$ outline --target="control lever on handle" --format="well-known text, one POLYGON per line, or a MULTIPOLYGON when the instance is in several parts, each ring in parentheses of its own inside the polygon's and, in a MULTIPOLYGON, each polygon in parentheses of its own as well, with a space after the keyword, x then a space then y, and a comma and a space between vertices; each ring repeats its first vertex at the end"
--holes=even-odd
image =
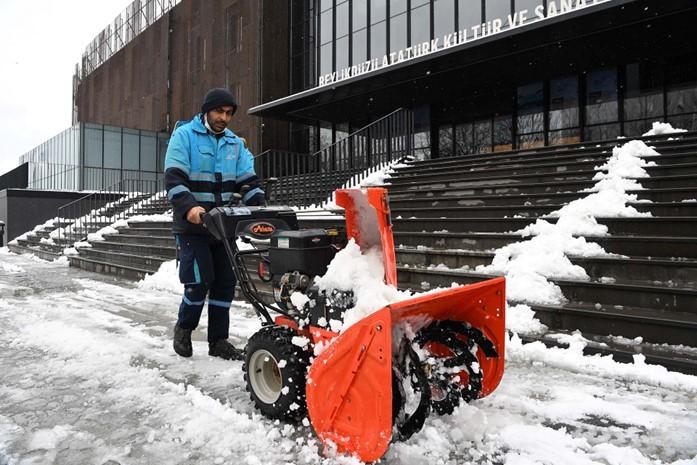
POLYGON ((230 200, 226 206, 231 207, 239 205, 242 201, 243 195, 239 193, 233 193, 230 200))
POLYGON ((270 201, 270 194, 273 188, 273 185, 277 183, 279 178, 275 177, 270 177, 265 180, 264 191, 265 200, 268 204, 270 201))

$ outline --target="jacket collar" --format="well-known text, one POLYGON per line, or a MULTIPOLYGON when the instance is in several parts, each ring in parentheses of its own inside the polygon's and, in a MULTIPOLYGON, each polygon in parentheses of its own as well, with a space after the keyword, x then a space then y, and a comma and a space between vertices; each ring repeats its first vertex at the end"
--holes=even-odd
MULTIPOLYGON (((208 131, 203 122, 203 113, 197 113, 192 120, 192 126, 195 131, 202 134, 208 134, 208 131)), ((237 137, 230 129, 226 128, 224 132, 224 138, 230 142, 236 141, 237 137)))

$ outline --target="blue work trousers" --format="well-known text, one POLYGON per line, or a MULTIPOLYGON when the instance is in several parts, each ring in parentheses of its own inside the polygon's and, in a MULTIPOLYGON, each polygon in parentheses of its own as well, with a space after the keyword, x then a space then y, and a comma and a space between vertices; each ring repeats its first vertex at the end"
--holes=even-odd
POLYGON ((198 326, 205 300, 208 296, 208 339, 209 343, 222 339, 227 339, 229 335, 229 309, 234 296, 236 280, 229 260, 222 243, 207 235, 195 235, 181 234, 175 236, 179 252, 179 279, 185 287, 184 294, 179 309, 177 325, 185 329, 193 330, 198 326))

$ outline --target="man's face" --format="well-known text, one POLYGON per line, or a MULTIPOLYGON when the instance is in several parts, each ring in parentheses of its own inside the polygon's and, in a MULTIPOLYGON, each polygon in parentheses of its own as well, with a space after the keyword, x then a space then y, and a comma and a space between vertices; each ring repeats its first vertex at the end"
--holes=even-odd
POLYGON ((228 125, 232 118, 234 110, 234 107, 230 106, 224 106, 212 110, 207 113, 207 120, 211 128, 216 132, 220 132, 224 130, 228 125))

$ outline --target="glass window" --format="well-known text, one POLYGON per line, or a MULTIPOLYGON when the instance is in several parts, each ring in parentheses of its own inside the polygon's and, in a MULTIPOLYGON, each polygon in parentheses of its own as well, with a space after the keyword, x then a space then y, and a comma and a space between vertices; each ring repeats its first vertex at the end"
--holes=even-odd
POLYGON ((320 11, 324 11, 332 7, 334 2, 334 0, 321 0, 320 3, 320 11))
POLYGON ((364 29, 353 33, 352 65, 359 64, 367 59, 367 31, 368 30, 364 29))
POLYGON ((383 22, 376 24, 371 25, 370 53, 371 58, 382 58, 386 53, 386 24, 383 20, 383 22))
POLYGON ((517 129, 519 134, 526 134, 544 131, 544 91, 542 82, 538 82, 518 87, 517 93, 518 111, 517 129))
POLYGON ((685 129, 689 131, 697 131, 697 113, 693 113, 691 114, 682 115, 676 116, 668 116, 667 120, 673 127, 678 128, 685 129))
POLYGON ((370 2, 370 20, 371 24, 377 23, 386 19, 386 1, 384 0, 376 1, 374 0, 370 2))
POLYGON ((667 91, 667 109, 669 115, 690 112, 697 112, 697 82, 694 85, 681 87, 676 89, 674 88, 667 91))
POLYGON ((322 13, 320 17, 320 34, 321 44, 325 44, 333 39, 333 10, 330 9, 322 13))
POLYGON ((625 120, 631 120, 663 116, 663 91, 660 76, 660 69, 644 64, 635 63, 626 66, 626 83, 624 104, 625 120))
POLYGON ((119 169, 121 168, 121 138, 120 129, 116 128, 113 130, 105 128, 104 135, 104 168, 119 169))
POLYGON ((331 42, 320 47, 320 73, 323 74, 331 73, 333 70, 333 53, 332 48, 333 44, 331 42))
POLYGON ((454 0, 434 0, 434 38, 440 38, 445 35, 455 31, 455 5, 454 0))
POLYGON ((618 123, 614 123, 612 124, 608 124, 586 127, 585 132, 585 140, 592 141, 609 140, 616 139, 620 134, 620 128, 618 123))
POLYGON ((342 37, 349 33, 349 5, 348 0, 336 6, 336 37, 342 37))
POLYGON ((352 27, 354 31, 361 29, 367 26, 367 0, 353 0, 352 7, 352 12, 353 22, 352 27))
POLYGON ((550 80, 550 97, 549 126, 550 130, 555 130, 579 126, 578 87, 578 79, 574 76, 550 80))
POLYGON ((394 16, 401 13, 406 12, 407 8, 407 0, 390 0, 390 16, 394 16))
POLYGON ((512 134, 512 128, 513 124, 511 115, 506 115, 504 116, 500 116, 494 117, 493 124, 493 138, 494 152, 505 151, 512 150, 513 146, 512 143, 513 139, 512 134))
POLYGON ((336 70, 338 71, 348 67, 349 65, 349 43, 348 36, 345 36, 336 40, 336 70))
POLYGON ((154 135, 146 134, 142 134, 141 139, 141 169, 144 171, 157 171, 157 154, 156 139, 154 135))
POLYGON ((330 123, 321 123, 319 134, 319 146, 320 150, 332 145, 333 141, 333 137, 332 128, 330 123))
POLYGON ((595 70, 587 75, 586 116, 586 123, 590 125, 618 120, 617 89, 617 75, 615 69, 595 70))
POLYGON ((457 125, 455 129, 455 155, 464 155, 474 153, 473 124, 469 123, 457 125))
POLYGON ((564 129, 560 130, 550 131, 548 139, 550 145, 559 145, 579 143, 581 141, 579 128, 572 129, 564 129))
POLYGON ((501 19, 505 22, 508 16, 511 12, 511 4, 510 0, 486 0, 485 9, 486 21, 490 21, 494 19, 501 19))
POLYGON ((519 22, 523 21, 523 25, 535 21, 539 19, 535 13, 537 8, 539 7, 542 14, 544 14, 543 5, 543 0, 515 0, 514 10, 519 16, 517 24, 522 24, 519 22))
POLYGON ((407 47, 407 14, 403 13, 390 19, 390 51, 396 52, 407 47))
POLYGON ((473 26, 482 24, 482 13, 481 0, 458 0, 458 29, 461 30, 465 29, 469 30, 473 26))
POLYGON ((424 4, 429 3, 429 0, 411 0, 411 8, 415 8, 419 6, 424 4))
POLYGON ((103 131, 100 129, 92 128, 85 126, 85 165, 91 167, 102 167, 102 141, 103 131))
POLYGON ((411 45, 415 45, 421 43, 430 41, 431 37, 430 28, 430 6, 427 4, 411 10, 411 45))
POLYGON ((492 140, 492 122, 490 118, 485 120, 475 121, 474 126, 474 147, 476 152, 483 153, 491 152, 492 140))
POLYGON ((139 159, 140 158, 139 151, 139 137, 138 132, 126 129, 124 129, 123 140, 123 168, 130 170, 137 170, 140 168, 139 159))
POLYGON ((439 155, 441 157, 449 157, 453 155, 453 148, 454 143, 453 136, 453 126, 449 124, 440 127, 439 130, 439 143, 438 141, 439 155))

